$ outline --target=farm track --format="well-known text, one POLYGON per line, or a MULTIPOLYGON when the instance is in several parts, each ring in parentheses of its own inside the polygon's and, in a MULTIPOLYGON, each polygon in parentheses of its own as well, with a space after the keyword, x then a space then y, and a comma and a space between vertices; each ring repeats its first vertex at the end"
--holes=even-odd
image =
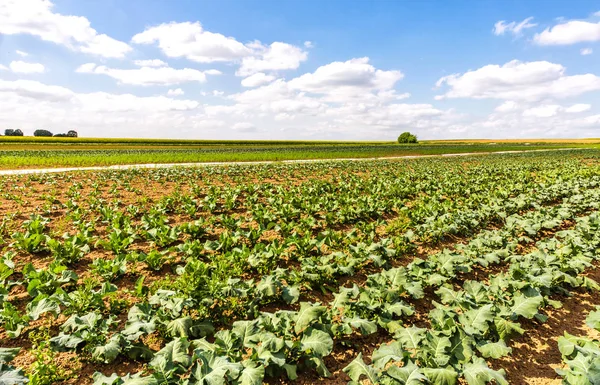
POLYGON ((361 161, 394 160, 428 158, 461 157, 470 156, 510 154, 559 151, 585 150, 577 148, 558 148, 553 149, 524 150, 460 153, 454 153, 435 155, 414 155, 368 158, 344 158, 322 159, 291 160, 273 161, 224 162, 179 163, 141 164, 133 164, 106 166, 76 167, 35 169, 26 169, 0 170, 0 176, 7 175, 19 175, 69 172, 80 171, 122 170, 133 169, 151 169, 162 168, 185 167, 206 167, 211 166, 254 165, 314 163, 319 163, 337 161, 361 161))

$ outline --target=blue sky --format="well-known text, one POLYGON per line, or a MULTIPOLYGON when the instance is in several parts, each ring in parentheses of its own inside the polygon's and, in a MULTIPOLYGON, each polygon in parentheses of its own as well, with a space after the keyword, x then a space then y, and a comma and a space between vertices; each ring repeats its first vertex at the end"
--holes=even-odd
POLYGON ((392 139, 407 129, 424 139, 451 138, 599 137, 600 121, 600 6, 589 1, 312 1, 72 0, 2 0, 0 12, 0 128, 20 128, 29 134, 38 127, 57 132, 77 129, 81 136, 154 137, 214 139, 392 139))

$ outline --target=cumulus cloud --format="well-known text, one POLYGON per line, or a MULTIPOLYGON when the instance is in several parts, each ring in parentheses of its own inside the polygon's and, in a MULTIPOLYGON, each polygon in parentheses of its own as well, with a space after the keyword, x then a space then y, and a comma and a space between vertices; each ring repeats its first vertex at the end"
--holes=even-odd
POLYGON ((495 108, 496 113, 497 112, 510 112, 520 109, 519 104, 514 101, 505 101, 500 105, 495 108))
POLYGON ((259 72, 249 76, 241 81, 241 85, 244 87, 248 87, 248 88, 260 86, 271 82, 276 79, 276 77, 271 75, 267 75, 263 73, 259 72))
POLYGON ((313 42, 309 41, 305 41, 303 45, 304 45, 305 48, 313 48, 314 46, 313 42))
POLYGON ((165 62, 159 59, 150 59, 148 60, 135 60, 134 63, 136 66, 143 67, 165 67, 169 65, 165 62))
POLYGON ((312 93, 328 95, 329 100, 346 100, 350 98, 360 98, 370 91, 382 91, 391 90, 400 79, 404 78, 402 72, 395 70, 388 71, 377 69, 369 63, 369 58, 364 57, 349 60, 345 62, 335 62, 319 67, 312 73, 307 73, 289 81, 289 88, 312 93))
POLYGON ((0 4, 0 34, 10 35, 25 34, 36 36, 43 40, 62 45, 73 50, 109 58, 122 58, 132 49, 129 45, 103 34, 99 34, 91 25, 89 20, 83 16, 63 15, 53 11, 54 4, 48 0, 3 0, 0 4))
POLYGON ((502 65, 489 65, 461 74, 455 74, 443 77, 435 84, 439 87, 448 86, 449 90, 445 94, 436 96, 438 100, 448 98, 498 99, 515 100, 524 100, 533 101, 548 98, 565 98, 579 95, 591 91, 600 90, 600 77, 592 74, 573 75, 569 76, 565 74, 566 70, 562 65, 545 61, 529 62, 522 62, 514 60, 502 65))
POLYGON ((184 91, 180 88, 176 88, 178 89, 169 89, 167 92, 167 96, 179 96, 184 95, 184 91))
POLYGON ((30 55, 26 52, 20 50, 16 50, 17 55, 21 56, 22 57, 26 57, 30 55))
POLYGON ((593 49, 591 48, 584 48, 580 50, 580 54, 585 56, 586 55, 591 55, 593 53, 593 49))
POLYGON ((73 97, 74 93, 68 89, 64 87, 52 85, 48 85, 36 81, 24 80, 20 79, 15 81, 8 81, 0 80, 0 93, 16 95, 20 97, 42 101, 54 102, 61 101, 68 101, 73 97))
POLYGON ((157 44, 163 53, 169 57, 179 58, 183 57, 199 63, 224 62, 230 62, 241 63, 236 75, 246 77, 260 72, 296 69, 301 63, 307 59, 307 52, 296 46, 282 42, 273 42, 269 46, 257 41, 244 44, 232 37, 228 37, 221 34, 204 30, 200 22, 172 22, 150 27, 134 36, 131 40, 133 44, 157 44))
POLYGON ((308 56, 306 52, 298 47, 286 43, 278 42, 274 42, 269 46, 265 46, 259 43, 254 43, 250 45, 253 50, 253 56, 243 57, 240 67, 236 73, 239 76, 246 76, 261 72, 275 70, 289 70, 298 68, 301 62, 305 61, 308 56))
POLYGON ((562 107, 560 105, 552 104, 548 104, 530 108, 524 110, 522 114, 527 117, 529 116, 533 117, 544 118, 555 116, 558 114, 562 107))
POLYGON ((45 72, 45 68, 43 64, 39 63, 32 63, 20 61, 12 61, 9 66, 10 70, 15 73, 24 74, 34 74, 41 73, 45 72))
POLYGON ((596 23, 587 21, 571 20, 546 29, 542 32, 535 35, 533 41, 539 45, 569 45, 584 42, 593 42, 600 41, 600 22, 596 23))
POLYGON ((144 67, 136 69, 116 69, 105 66, 98 66, 93 63, 87 63, 81 66, 75 71, 81 73, 100 74, 108 76, 113 78, 124 84, 147 86, 157 85, 162 86, 174 85, 189 82, 198 82, 202 83, 206 82, 206 75, 216 75, 221 73, 217 70, 201 71, 188 68, 180 69, 176 69, 169 67, 144 67))
POLYGON ((589 104, 575 104, 565 109, 565 112, 570 113, 579 113, 587 111, 591 109, 591 105, 589 104))
POLYGON ((26 130, 33 130, 43 123, 45 127, 51 130, 63 130, 67 127, 74 127, 83 135, 88 136, 129 137, 133 136, 148 137, 198 137, 198 131, 184 131, 197 127, 201 129, 199 122, 207 119, 201 113, 201 107, 197 101, 170 98, 165 96, 153 96, 143 97, 130 94, 115 94, 103 92, 79 93, 64 87, 46 84, 36 81, 22 80, 10 81, 0 80, 0 119, 10 125, 26 130), (165 127, 169 128, 168 135, 165 135, 165 127))
POLYGON ((157 44, 164 54, 170 57, 184 57, 190 60, 202 63, 235 61, 251 54, 251 50, 243 44, 232 37, 227 37, 221 34, 205 31, 199 22, 184 22, 180 23, 170 22, 147 28, 144 31, 133 36, 132 41, 135 44, 157 44))
POLYGON ((254 124, 246 122, 240 122, 233 125, 231 129, 242 132, 253 132, 257 130, 256 126, 254 124))
POLYGON ((8 67, 4 66, 5 65, 0 64, 0 71, 8 70, 8 67))
POLYGON ((503 35, 508 32, 514 34, 512 35, 519 36, 523 31, 523 30, 537 26, 537 24, 531 22, 533 19, 533 17, 529 17, 524 20, 518 23, 514 21, 509 23, 503 20, 497 22, 494 26, 493 33, 498 36, 499 35, 503 35))

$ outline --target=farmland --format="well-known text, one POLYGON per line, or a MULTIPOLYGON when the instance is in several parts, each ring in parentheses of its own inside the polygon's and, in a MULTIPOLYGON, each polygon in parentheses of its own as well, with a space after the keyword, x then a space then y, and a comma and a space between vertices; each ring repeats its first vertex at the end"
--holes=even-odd
MULTIPOLYGON (((594 384, 600 365, 598 273, 600 240, 600 153, 594 149, 581 149, 452 158, 220 166, 114 170, 6 176, 0 179, 0 384, 42 384, 425 384, 594 384)), ((95 162, 111 158, 110 151, 137 151, 156 158, 161 156, 145 149, 10 149, 15 153, 31 151, 20 164, 16 155, 1 168, 43 166, 44 152, 33 162, 34 151, 87 151, 102 151, 95 162)), ((322 144, 325 154, 338 145, 344 153, 392 156, 391 144, 322 144)), ((430 145, 419 147, 394 146, 398 151, 477 152, 490 144, 430 145)), ((499 144, 495 151, 525 148, 525 144, 499 144)), ((536 149, 566 147, 557 143, 527 146, 536 149)), ((289 155, 291 144, 276 145, 289 155)), ((272 148, 251 154, 275 154, 272 148)))
POLYGON ((522 151, 564 148, 598 148, 600 144, 598 140, 575 140, 526 142, 522 141, 514 142, 424 142, 414 145, 399 145, 393 142, 287 141, 231 141, 185 140, 85 138, 4 137, 0 137, 0 169, 110 166, 134 164, 160 163, 233 162, 360 158, 373 158, 470 153, 482 153, 508 151, 522 151))

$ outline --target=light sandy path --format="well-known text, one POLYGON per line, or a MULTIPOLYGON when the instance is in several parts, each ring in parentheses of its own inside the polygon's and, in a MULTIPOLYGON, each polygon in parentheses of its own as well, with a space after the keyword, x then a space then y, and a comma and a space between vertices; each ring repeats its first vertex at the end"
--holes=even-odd
POLYGON ((443 157, 452 157, 482 155, 507 154, 534 152, 577 150, 584 150, 581 148, 558 148, 554 149, 526 150, 485 152, 461 153, 456 153, 433 155, 412 155, 389 157, 353 158, 317 159, 295 160, 269 161, 225 162, 176 163, 144 164, 135 164, 104 166, 81 167, 59 168, 32 169, 0 170, 0 176, 5 175, 17 175, 47 173, 54 173, 78 171, 109 170, 142 169, 182 167, 228 166, 229 165, 255 165, 274 164, 297 163, 310 163, 340 161, 363 161, 386 160, 409 159, 443 157))

